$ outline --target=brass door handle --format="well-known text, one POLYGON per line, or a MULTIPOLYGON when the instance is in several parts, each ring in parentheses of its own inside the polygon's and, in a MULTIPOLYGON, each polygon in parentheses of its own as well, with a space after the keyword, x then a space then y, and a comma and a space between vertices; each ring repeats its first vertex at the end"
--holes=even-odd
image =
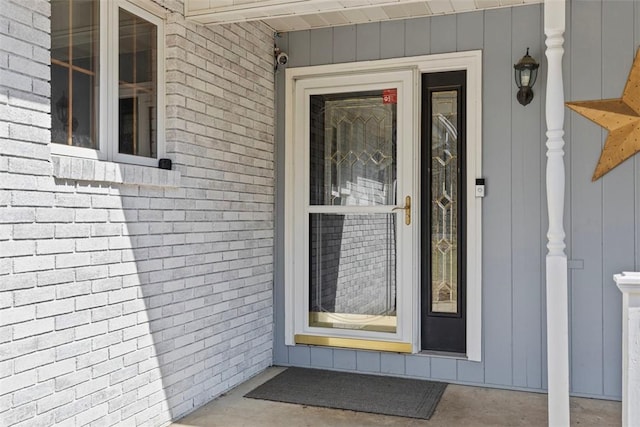
POLYGON ((405 212, 405 224, 410 226, 411 222, 411 198, 410 196, 406 196, 405 201, 405 206, 403 207, 395 207, 391 210, 393 211, 398 210, 404 210, 405 212))

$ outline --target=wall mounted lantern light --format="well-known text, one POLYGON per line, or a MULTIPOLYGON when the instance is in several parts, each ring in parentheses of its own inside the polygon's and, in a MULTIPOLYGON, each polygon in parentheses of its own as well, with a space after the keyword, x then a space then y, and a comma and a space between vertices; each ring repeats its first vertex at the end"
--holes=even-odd
POLYGON ((519 90, 517 94, 517 99, 521 105, 528 105, 532 100, 534 96, 532 88, 535 83, 537 75, 537 72, 539 65, 529 54, 529 49, 528 47, 526 53, 514 66, 514 73, 516 85, 518 86, 519 90))

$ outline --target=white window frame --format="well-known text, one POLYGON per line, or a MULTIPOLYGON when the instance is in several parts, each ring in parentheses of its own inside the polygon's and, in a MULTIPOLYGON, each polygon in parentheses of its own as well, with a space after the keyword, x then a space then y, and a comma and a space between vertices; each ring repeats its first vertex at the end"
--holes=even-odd
MULTIPOLYGON (((414 91, 413 104, 413 129, 407 130, 414 140, 413 188, 419 188, 420 172, 420 98, 421 74, 447 71, 466 70, 466 103, 467 107, 466 122, 467 137, 466 144, 466 260, 467 273, 466 288, 466 359, 472 361, 482 361, 482 198, 475 198, 475 180, 482 177, 482 52, 472 51, 362 62, 294 68, 286 69, 285 108, 285 258, 285 345, 295 345, 295 335, 305 330, 306 319, 300 306, 309 304, 300 297, 306 294, 304 287, 308 285, 307 280, 300 280, 301 263, 309 263, 296 252, 297 231, 295 224, 300 212, 296 205, 301 194, 296 194, 297 183, 307 181, 296 167, 300 159, 300 124, 295 118, 302 107, 297 99, 300 88, 308 85, 299 83, 313 79, 320 79, 332 76, 346 76, 356 74, 370 74, 396 70, 412 70, 414 91)), ((411 296, 413 303, 411 311, 412 333, 412 348, 414 353, 420 352, 420 271, 418 267, 420 259, 419 239, 415 238, 413 242, 411 296)), ((420 199, 414 197, 412 216, 419 218, 420 199)), ((414 235, 419 236, 419 227, 415 227, 414 235)))
POLYGON ((100 0, 99 5, 100 24, 99 29, 99 78, 97 83, 99 92, 98 117, 98 149, 72 146, 56 143, 50 144, 52 154, 139 165, 157 167, 159 159, 166 156, 165 128, 165 41, 164 33, 165 13, 162 8, 150 4, 143 7, 141 2, 133 0, 100 0), (118 26, 120 8, 145 20, 156 26, 157 31, 156 98, 157 109, 156 126, 156 158, 118 153, 119 125, 118 121, 119 91, 118 87, 119 65, 119 41, 118 26))

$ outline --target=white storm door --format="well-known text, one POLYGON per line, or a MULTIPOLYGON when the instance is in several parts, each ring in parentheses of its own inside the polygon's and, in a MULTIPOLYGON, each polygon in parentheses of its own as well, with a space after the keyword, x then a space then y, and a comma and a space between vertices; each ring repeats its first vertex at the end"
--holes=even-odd
POLYGON ((287 142, 287 166, 287 260, 292 263, 286 286, 289 311, 287 343, 408 352, 414 351, 413 301, 415 278, 412 266, 415 216, 414 177, 414 71, 406 70, 293 79, 292 113, 293 127, 287 142))

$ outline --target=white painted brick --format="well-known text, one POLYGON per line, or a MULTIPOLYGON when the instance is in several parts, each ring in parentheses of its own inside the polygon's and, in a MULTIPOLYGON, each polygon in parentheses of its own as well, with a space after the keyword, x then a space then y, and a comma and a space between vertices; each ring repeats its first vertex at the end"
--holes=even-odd
POLYGON ((68 302, 69 301, 62 300, 58 301, 55 301, 39 304, 36 307, 36 317, 41 318, 53 316, 69 313, 73 311, 73 305, 68 302))
POLYGON ((55 422, 56 426, 73 427, 78 426, 76 425, 74 415, 81 413, 90 409, 91 407, 91 401, 90 397, 83 397, 85 398, 78 399, 61 406, 59 406, 52 412, 55 417, 55 422))
MULTIPOLYGON (((89 310, 84 310, 62 315, 55 316, 55 327, 57 331, 74 327, 87 324, 91 321, 91 314, 89 310)), ((84 296, 78 298, 85 298, 84 296)))
MULTIPOLYGON (((41 175, 49 175, 51 172, 51 166, 48 160, 31 159, 21 158, 9 158, 9 172, 18 174, 41 175)), ((50 142, 50 134, 48 130, 41 130, 28 126, 10 124, 9 129, 10 137, 15 137, 11 134, 16 133, 18 129, 25 134, 25 139, 29 134, 29 141, 33 141, 35 139, 30 135, 34 134, 38 135, 38 139, 36 141, 44 144, 50 142)))
MULTIPOLYGON (((123 314, 139 313, 146 310, 146 306, 144 300, 140 299, 135 300, 127 301, 123 303, 123 314)), ((140 319, 138 316, 138 322, 140 319)))
MULTIPOLYGON (((96 420, 89 424, 90 427, 94 427, 113 426, 119 425, 121 421, 120 412, 112 412, 96 420)), ((164 424, 156 423, 150 425, 168 425, 171 420, 167 420, 164 424)))
POLYGON ((137 315, 135 314, 131 314, 114 318, 109 320, 109 330, 110 332, 122 329, 136 325, 137 319, 137 315))
POLYGON ((35 319, 35 305, 29 305, 24 307, 14 308, 10 308, 1 310, 0 313, 1 325, 9 325, 24 322, 30 320, 35 319))
POLYGON ((66 268, 82 266, 90 264, 91 260, 90 254, 86 253, 74 253, 70 254, 61 254, 55 255, 55 265, 57 269, 62 269, 66 268))
POLYGON ((29 370, 0 380, 0 394, 10 393, 17 390, 21 389, 27 384, 36 384, 36 372, 33 370, 29 370))
POLYGON ((110 384, 115 385, 136 377, 138 374, 138 370, 137 366, 129 366, 118 370, 110 374, 110 384))
POLYGON ((96 378, 89 381, 84 382, 75 387, 76 393, 77 398, 81 398, 92 394, 109 386, 109 380, 108 376, 101 376, 103 377, 96 378))
POLYGON ((91 231, 90 235, 94 237, 115 236, 119 236, 122 232, 122 225, 116 224, 93 224, 90 226, 91 231))
POLYGON ((25 420, 30 420, 36 413, 36 406, 33 402, 29 404, 23 405, 13 409, 13 410, 4 412, 0 414, 0 425, 7 426, 12 426, 17 424, 25 420))
POLYGON ((64 390, 41 399, 37 400, 37 413, 40 414, 51 410, 71 402, 74 400, 74 394, 73 390, 64 390))
MULTIPOLYGON (((35 243, 32 241, 9 241, 7 242, 3 242, 0 246, 0 257, 14 257, 34 254, 35 250, 35 243)), ((16 227, 16 225, 12 227, 16 227)))
MULTIPOLYGON (((91 292, 91 281, 84 281, 82 282, 68 283, 63 286, 56 287, 56 299, 62 299, 69 298, 74 296, 87 295, 91 292)), ((73 301, 69 301, 69 304, 73 305, 73 301)))
MULTIPOLYGON (((101 292, 110 291, 112 292, 108 292, 109 301, 111 301, 112 295, 117 290, 122 288, 122 277, 117 277, 113 278, 105 278, 91 281, 93 282, 91 288, 93 293, 101 292)), ((106 272, 104 275, 107 276, 106 272)))
POLYGON ((108 296, 106 292, 103 293, 93 294, 79 297, 75 299, 75 309, 79 311, 84 309, 102 306, 107 304, 108 296))
POLYGON ((101 279, 107 277, 108 273, 108 268, 103 265, 93 265, 86 267, 79 267, 74 269, 76 274, 76 280, 81 281, 101 279))
POLYGON ((55 224, 55 238, 71 238, 88 237, 90 234, 90 226, 85 224, 55 224))
POLYGON ((109 247, 109 238, 99 237, 97 238, 92 238, 82 239, 75 241, 76 247, 76 251, 80 252, 91 251, 96 251, 107 250, 109 247))
MULTIPOLYGON (((74 251, 75 242, 70 239, 52 239, 50 240, 41 240, 36 242, 37 247, 36 254, 40 255, 53 254, 68 253, 74 251)), ((51 229, 53 232, 53 227, 51 229)))
MULTIPOLYGON (((71 270, 52 270, 48 271, 38 272, 36 276, 38 286, 46 286, 56 284, 65 284, 66 287, 69 283, 74 280, 74 272, 71 270)), ((63 288, 59 287, 55 289, 58 291, 63 288)))
POLYGON ((53 269, 55 265, 55 260, 54 256, 50 255, 35 256, 15 258, 14 257, 13 266, 14 273, 19 273, 49 270, 53 269))
POLYGON ((35 207, 52 206, 54 203, 55 198, 53 193, 47 193, 40 191, 12 191, 12 206, 33 206, 35 207))
POLYGON ((54 383, 53 379, 45 382, 39 383, 30 387, 26 387, 16 391, 13 395, 13 402, 15 406, 19 406, 28 403, 36 401, 39 399, 51 395, 55 390, 54 383))
POLYGON ((31 208, 19 207, 10 207, 8 208, 3 208, 0 212, 0 223, 32 223, 35 219, 35 210, 31 208))
POLYGON ((136 263, 132 262, 127 262, 129 263, 125 263, 115 264, 109 265, 109 276, 120 276, 130 274, 136 274, 138 272, 136 263))
POLYGON ((91 207, 95 209, 119 209, 123 206, 119 198, 105 195, 92 195, 91 198, 91 207))
POLYGON ((123 369, 123 362, 122 358, 114 358, 116 359, 111 359, 101 363, 97 364, 92 367, 92 377, 94 378, 109 374, 120 369, 123 369))
POLYGON ((108 245, 109 249, 115 250, 120 249, 132 249, 132 242, 130 237, 126 236, 119 236, 117 237, 109 237, 108 241, 108 245))
POLYGON ((120 342, 122 342, 122 335, 121 331, 110 332, 110 333, 98 336, 92 339, 92 349, 95 350, 105 348, 120 342))
POLYGON ((91 265, 110 264, 117 263, 121 261, 121 254, 117 251, 106 251, 102 252, 91 252, 91 265))
POLYGON ((109 404, 105 403, 100 405, 92 407, 90 410, 84 411, 80 413, 75 417, 75 421, 76 425, 85 425, 100 418, 108 413, 108 405, 109 404))
POLYGON ((0 276, 5 275, 7 275, 12 272, 12 260, 8 258, 0 258, 0 276))
MULTIPOLYGON (((19 189, 19 190, 26 189, 32 189, 36 187, 36 177, 28 175, 22 175, 6 173, 0 173, 0 178, 3 183, 3 188, 10 190, 19 189)), ((3 158, 6 163, 5 169, 8 170, 8 162, 9 158, 5 157, 3 158)), ((30 212, 32 209, 22 209, 30 212)), ((11 198, 11 193, 8 193, 10 198, 11 198)), ((12 222, 11 220, 6 222, 12 222)))
POLYGON ((91 310, 91 316, 92 322, 96 322, 100 321, 114 318, 122 315, 123 309, 121 305, 108 305, 101 307, 95 308, 91 310))
POLYGON ((76 339, 80 340, 81 339, 106 334, 108 331, 108 323, 105 319, 104 321, 94 322, 90 324, 80 326, 76 327, 75 331, 76 339))
POLYGON ((127 420, 127 419, 144 410, 148 408, 148 399, 140 399, 133 402, 122 408, 121 412, 121 416, 123 420, 127 420))
POLYGON ((0 69, 0 80, 5 87, 9 88, 16 89, 27 92, 31 90, 31 78, 22 74, 18 73, 5 69, 0 69))
POLYGON ((36 221, 39 223, 69 223, 73 221, 75 214, 74 209, 68 208, 36 208, 36 221))
POLYGON ((85 368, 65 375, 59 376, 55 378, 55 390, 57 391, 64 390, 90 380, 91 378, 91 368, 85 368))
POLYGON ((109 358, 111 359, 119 357, 132 352, 137 349, 137 342, 134 340, 129 340, 109 347, 109 358))
POLYGON ((135 299, 138 295, 138 289, 134 287, 130 288, 120 289, 115 291, 109 292, 108 296, 108 300, 109 304, 114 304, 135 299))
POLYGON ((49 67, 43 64, 39 64, 29 59, 14 55, 10 55, 9 60, 9 69, 21 73, 25 73, 29 76, 44 80, 50 80, 50 74, 49 67))
POLYGON ((76 216, 75 218, 76 222, 88 222, 97 223, 106 222, 108 218, 108 212, 103 209, 82 209, 76 211, 76 216))
POLYGON ((54 330, 54 319, 52 318, 43 319, 35 320, 25 323, 18 324, 13 326, 13 339, 15 340, 20 339, 31 336, 43 334, 54 330))
POLYGON ((120 386, 116 385, 111 385, 110 387, 104 388, 96 392, 91 395, 92 406, 96 406, 102 403, 110 401, 113 399, 117 398, 122 395, 122 391, 120 386))
MULTIPOLYGON (((12 293, 10 292, 0 292, 0 309, 4 309, 12 307, 14 304, 14 298, 12 293)), ((2 313, 0 310, 0 314, 2 313)), ((1 323, 4 324, 4 322, 1 323)))
POLYGON ((22 372, 27 370, 31 370, 34 368, 51 363, 55 361, 55 349, 50 349, 48 350, 40 351, 33 353, 18 358, 13 362, 15 363, 14 368, 16 373, 22 372))
MULTIPOLYGON (((67 374, 71 372, 75 371, 75 359, 67 359, 65 360, 41 367, 36 370, 37 374, 37 378, 38 382, 42 382, 67 374)), ((27 371, 29 372, 33 372, 35 371, 27 371)))
POLYGON ((71 357, 75 357, 89 352, 91 351, 91 341, 88 339, 83 339, 85 340, 75 341, 71 343, 59 346, 56 349, 56 361, 64 360, 71 357))

